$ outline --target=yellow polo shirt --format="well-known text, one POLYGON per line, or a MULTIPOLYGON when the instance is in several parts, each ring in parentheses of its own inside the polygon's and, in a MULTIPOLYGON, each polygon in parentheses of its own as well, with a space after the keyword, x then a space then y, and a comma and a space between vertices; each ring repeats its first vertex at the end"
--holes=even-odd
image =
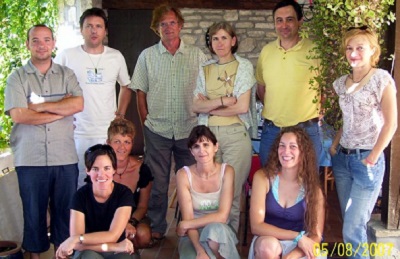
POLYGON ((308 59, 313 53, 310 51, 315 47, 311 40, 305 39, 300 40, 293 48, 286 50, 281 47, 279 37, 277 40, 266 45, 262 50, 259 57, 256 69, 256 79, 259 84, 265 85, 264 108, 263 106, 262 116, 267 119, 273 121, 276 126, 283 127, 292 126, 311 119, 317 117, 320 105, 320 97, 316 90, 311 89, 310 80, 316 76, 316 71, 310 71, 311 66, 316 67, 320 64, 317 59, 308 59), (318 101, 315 102, 316 97, 318 101))

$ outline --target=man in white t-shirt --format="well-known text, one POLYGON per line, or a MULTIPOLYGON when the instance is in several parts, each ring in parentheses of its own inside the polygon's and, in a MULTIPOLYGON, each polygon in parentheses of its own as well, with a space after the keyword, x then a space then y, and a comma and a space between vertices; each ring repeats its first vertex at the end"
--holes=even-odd
POLYGON ((103 45, 103 41, 107 33, 107 18, 105 12, 99 8, 92 8, 85 10, 80 18, 80 27, 82 35, 84 39, 84 44, 73 48, 67 49, 57 55, 54 61, 70 68, 74 71, 78 79, 83 92, 84 100, 84 110, 80 113, 75 114, 75 130, 74 135, 79 161, 79 171, 78 188, 84 185, 84 180, 86 176, 85 167, 83 160, 83 155, 87 148, 95 144, 101 143, 105 143, 107 138, 107 130, 112 120, 117 116, 123 117, 125 115, 121 111, 125 111, 131 97, 131 90, 126 87, 130 84, 130 79, 125 60, 122 54, 117 50, 103 45), (116 81, 121 86, 118 101, 119 105, 117 110, 116 91, 116 81))

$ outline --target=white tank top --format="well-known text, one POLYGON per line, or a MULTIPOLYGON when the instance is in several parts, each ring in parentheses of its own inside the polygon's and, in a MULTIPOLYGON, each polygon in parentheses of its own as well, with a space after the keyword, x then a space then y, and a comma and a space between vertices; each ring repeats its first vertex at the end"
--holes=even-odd
POLYGON ((190 171, 189 167, 185 166, 184 168, 187 174, 189 181, 194 214, 194 218, 198 218, 206 214, 213 213, 217 211, 219 207, 219 203, 222 186, 222 181, 225 171, 226 162, 221 165, 220 180, 219 187, 218 191, 209 193, 200 193, 195 191, 192 186, 192 175, 190 171))

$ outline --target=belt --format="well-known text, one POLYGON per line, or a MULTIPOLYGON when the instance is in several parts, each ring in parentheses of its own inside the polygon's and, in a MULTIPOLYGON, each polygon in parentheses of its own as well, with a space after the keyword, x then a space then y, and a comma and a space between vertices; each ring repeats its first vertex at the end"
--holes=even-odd
POLYGON ((361 153, 369 151, 370 151, 372 150, 364 149, 348 149, 341 147, 340 148, 340 152, 341 152, 348 155, 351 154, 357 154, 357 152, 361 153))
MULTIPOLYGON (((293 126, 296 126, 305 127, 310 126, 315 123, 318 123, 319 119, 320 118, 316 117, 315 118, 302 122, 301 122, 296 125, 293 126)), ((275 125, 273 121, 266 119, 264 119, 264 123, 268 125, 272 125, 277 127, 279 127, 275 125)))

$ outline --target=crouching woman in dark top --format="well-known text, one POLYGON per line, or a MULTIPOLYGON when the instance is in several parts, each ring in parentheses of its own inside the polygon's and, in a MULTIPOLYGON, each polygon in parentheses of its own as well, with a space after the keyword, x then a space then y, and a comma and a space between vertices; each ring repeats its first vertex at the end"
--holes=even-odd
POLYGON ((90 180, 87 184, 78 190, 74 196, 71 208, 70 225, 70 237, 64 241, 56 251, 56 258, 66 258, 74 252, 73 258, 140 258, 135 252, 132 242, 125 237, 125 228, 130 217, 132 209, 133 194, 126 186, 117 183, 113 181, 113 176, 117 168, 117 160, 113 148, 108 145, 99 144, 89 148, 85 153, 85 164, 87 173, 90 180))

